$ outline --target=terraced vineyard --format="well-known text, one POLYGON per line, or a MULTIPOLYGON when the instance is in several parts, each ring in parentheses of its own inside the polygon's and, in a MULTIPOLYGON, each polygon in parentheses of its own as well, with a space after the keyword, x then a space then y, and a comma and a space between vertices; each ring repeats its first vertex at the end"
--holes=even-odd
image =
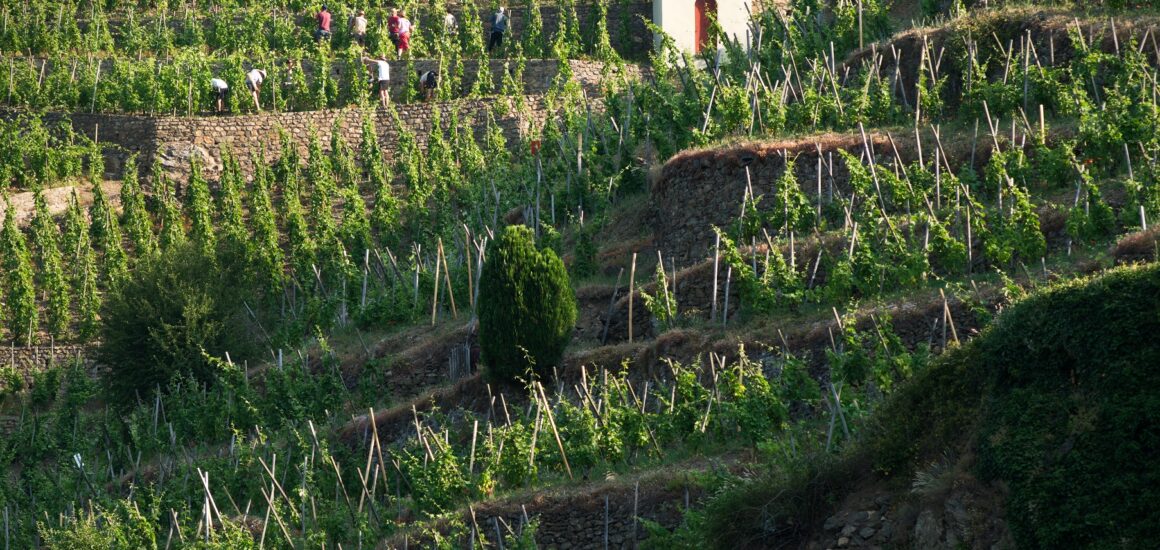
POLYGON ((332 2, 333 36, 314 40, 316 5, 299 2, 195 3, 1 1, 0 46, 9 75, 0 126, 0 337, 11 345, 0 357, 0 493, 5 548, 801 547, 806 548, 1143 546, 1157 496, 1154 380, 1157 280, 1156 260, 1160 192, 1157 90, 1160 21, 1149 10, 1076 6, 984 7, 804 1, 754 7, 747 43, 711 27, 718 49, 682 53, 648 21, 649 3, 626 0, 520 2, 500 50, 486 48, 490 4, 401 2, 416 24, 409 51, 400 56, 388 39, 387 8, 332 2), (387 106, 370 86, 372 59, 392 67, 387 106), (369 22, 365 46, 356 43, 346 22, 363 7, 369 22), (210 78, 222 78, 234 91, 217 114, 210 78), (255 101, 244 90, 251 69, 268 71, 255 101), (428 70, 441 75, 430 98, 418 78, 428 70))

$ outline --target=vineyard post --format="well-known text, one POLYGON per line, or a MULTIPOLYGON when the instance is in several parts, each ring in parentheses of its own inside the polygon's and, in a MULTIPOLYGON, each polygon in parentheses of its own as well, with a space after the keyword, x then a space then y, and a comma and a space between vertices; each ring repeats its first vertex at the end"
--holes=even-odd
POLYGON ((1129 179, 1134 179, 1133 169, 1130 155, 1127 143, 1125 142, 1123 145, 1125 157, 1126 162, 1128 171, 1129 179))
POLYGON ((936 194, 936 205, 937 209, 941 210, 941 166, 939 162, 939 158, 940 152, 938 148, 935 149, 935 172, 936 194))
POLYGON ((606 493, 605 497, 604 508, 604 521, 603 546, 604 550, 608 550, 609 546, 609 497, 606 493))
POLYGON ((639 521, 638 509, 639 501, 639 480, 634 483, 633 517, 633 522, 632 547, 637 548, 637 533, 639 521))
POLYGON ((360 309, 365 309, 366 305, 367 288, 369 271, 369 262, 370 250, 369 248, 364 251, 364 262, 360 304, 360 309))
MULTIPOLYGON (((263 485, 259 488, 268 505, 267 514, 267 518, 273 512, 274 517, 287 543, 293 548, 294 544, 289 532, 275 507, 273 500, 273 494, 274 490, 273 485, 268 493, 263 485)), ((263 529, 263 536, 264 538, 265 529, 263 529)), ((174 516, 176 522, 176 513, 174 516)), ((180 537, 180 528, 178 531, 180 537)))
MULTIPOLYGON (((674 313, 672 309, 672 299, 667 284, 662 290, 665 297, 666 312, 671 322, 674 317, 674 313)), ((658 248, 657 252, 658 260, 658 265, 662 274, 664 271, 664 264, 661 252, 658 248)))
MULTIPOLYGON (((528 466, 529 472, 533 471, 535 464, 534 462, 535 456, 536 445, 538 437, 538 433, 542 426, 542 421, 543 417, 542 413, 543 409, 540 405, 538 398, 536 401, 537 411, 533 424, 533 432, 529 452, 528 466)), ((528 479, 526 483, 530 484, 532 480, 528 479)))
MULTIPOLYGON (((436 322, 436 317, 439 289, 439 276, 441 265, 440 263, 441 257, 437 250, 436 257, 436 261, 434 281, 434 288, 431 312, 431 325, 434 326, 436 322)), ((416 289, 418 284, 417 271, 416 273, 416 289)))
POLYGON ((471 448, 469 463, 469 475, 474 474, 474 464, 476 452, 476 446, 478 431, 478 419, 475 419, 473 426, 473 430, 471 448))
MULTIPOLYGON (((943 301, 945 321, 949 324, 952 336, 955 343, 958 344, 959 340, 955 327, 951 311, 944 291, 940 288, 940 296, 943 301)), ((945 348, 945 326, 944 328, 944 350, 945 348)))
POLYGON ((563 462, 570 480, 574 479, 558 429, 549 403, 544 392, 542 384, 536 382, 536 385, 544 404, 544 412, 546 412, 562 457, 563 462))
POLYGON ((858 22, 859 44, 859 49, 862 49, 864 46, 863 29, 863 4, 862 0, 858 0, 857 6, 858 14, 858 22))
POLYGON ((628 292, 628 340, 631 344, 633 340, 633 300, 635 292, 635 274, 637 253, 633 253, 631 264, 629 285, 628 292))
POLYGON ((624 270, 622 267, 618 273, 617 279, 612 293, 604 327, 601 338, 601 344, 606 343, 608 331, 611 323, 613 309, 615 305, 620 283, 624 270))
POLYGON ((465 261, 467 272, 467 277, 469 304, 473 312, 475 308, 475 301, 473 279, 471 249, 473 243, 470 232, 464 223, 465 237, 464 249, 465 253, 465 261))
MULTIPOLYGON (((454 298, 454 292, 450 277, 449 268, 449 263, 446 257, 444 248, 442 244, 441 238, 438 239, 438 250, 439 254, 443 259, 443 266, 448 296, 452 310, 453 318, 457 319, 457 310, 454 298)), ((437 272, 435 276, 439 276, 437 272)))
POLYGON ((101 74, 102 65, 99 59, 96 61, 97 67, 94 83, 93 90, 93 96, 92 98, 90 112, 95 112, 95 107, 97 96, 97 91, 100 78, 101 74))
POLYGON ((714 250, 713 275, 713 287, 711 305, 711 311, 710 320, 716 320, 717 304, 717 291, 719 267, 719 258, 720 234, 717 232, 714 250))
POLYGON ((727 275, 724 290, 725 293, 724 298, 724 306, 722 310, 722 325, 723 327, 727 326, 728 318, 729 296, 732 268, 730 264, 727 268, 727 275))
POLYGON ((820 221, 822 216, 822 156, 819 145, 815 144, 818 150, 816 177, 817 201, 815 223, 815 231, 819 228, 820 221))

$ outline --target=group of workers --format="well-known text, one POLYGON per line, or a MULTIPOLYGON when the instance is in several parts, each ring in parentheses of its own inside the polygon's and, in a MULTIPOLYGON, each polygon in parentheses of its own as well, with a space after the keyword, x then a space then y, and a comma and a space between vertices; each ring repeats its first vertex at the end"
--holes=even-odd
MULTIPOLYGON (((388 39, 394 44, 396 56, 401 57, 409 50, 411 34, 414 25, 400 9, 392 8, 387 21, 388 39)), ((389 104, 390 66, 384 55, 378 58, 362 58, 369 70, 372 84, 377 93, 384 108, 389 104)), ((496 47, 502 47, 504 35, 507 31, 509 19, 505 7, 499 7, 489 20, 491 30, 487 47, 489 53, 496 47)), ((267 74, 265 70, 253 68, 246 73, 245 85, 254 103, 255 109, 261 111, 260 90, 267 74)), ((365 48, 368 21, 364 10, 358 10, 349 23, 353 42, 365 48)), ((317 27, 313 34, 316 41, 330 40, 332 16, 324 4, 316 16, 317 27)), ((421 71, 419 73, 419 86, 425 100, 431 100, 438 86, 439 75, 437 70, 421 71)), ((211 79, 210 84, 216 99, 215 104, 217 113, 225 112, 229 86, 225 80, 217 77, 211 79)), ((447 11, 443 19, 444 32, 451 33, 457 30, 458 24, 454 15, 447 11)))
MULTIPOLYGON (((383 107, 387 107, 389 100, 390 74, 390 66, 386 58, 362 58, 370 71, 371 81, 383 107)), ((261 87, 267 76, 267 71, 260 69, 252 69, 246 73, 244 82, 247 90, 254 103, 255 110, 261 111, 260 96, 261 87)), ((210 86, 215 98, 215 108, 218 113, 226 113, 226 100, 230 91, 229 84, 221 78, 215 77, 210 80, 210 86)), ((439 74, 437 70, 419 71, 419 86, 425 100, 432 100, 439 81, 439 74)))
MULTIPOLYGON (((409 50, 411 33, 416 24, 409 20, 403 10, 392 7, 387 22, 388 38, 395 47, 396 54, 400 57, 409 50)), ((488 52, 497 46, 502 47, 503 37, 508 28, 508 16, 505 8, 501 6, 491 17, 489 21, 491 29, 487 48, 488 52)), ((361 46, 365 46, 368 22, 364 10, 360 10, 348 21, 353 41, 361 46)), ((316 41, 331 39, 331 27, 332 15, 324 4, 316 16, 317 27, 313 35, 316 41)), ((454 15, 448 11, 443 15, 443 30, 447 33, 455 33, 459 26, 454 15)))

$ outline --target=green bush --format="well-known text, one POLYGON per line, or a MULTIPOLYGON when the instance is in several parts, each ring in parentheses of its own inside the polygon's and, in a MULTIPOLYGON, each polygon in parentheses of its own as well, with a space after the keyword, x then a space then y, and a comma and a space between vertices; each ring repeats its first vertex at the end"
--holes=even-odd
POLYGON ((1160 266, 1121 269, 1101 277, 1070 282, 1027 299, 1006 311, 980 341, 979 363, 990 370, 989 397, 978 436, 981 474, 1002 480, 1011 489, 1006 508, 1015 542, 1024 547, 1147 547, 1151 527, 1160 519, 1155 503, 1160 501, 1160 468, 1156 467, 1160 402, 1160 339, 1160 266))
POLYGON ((210 357, 223 357, 228 351, 236 361, 252 356, 259 338, 251 324, 244 303, 257 301, 245 269, 245 262, 227 252, 203 252, 195 244, 182 244, 163 254, 146 259, 123 282, 111 290, 104 304, 97 360, 110 369, 105 382, 112 402, 127 406, 146 398, 158 388, 166 389, 177 376, 191 376, 203 383, 214 383, 217 369, 210 357))
POLYGON ((508 380, 524 375, 533 367, 540 369, 550 368, 560 360, 571 337, 577 314, 575 299, 564 264, 551 249, 537 250, 530 228, 522 226, 509 226, 489 245, 480 280, 479 324, 482 359, 489 369, 489 376, 508 380))

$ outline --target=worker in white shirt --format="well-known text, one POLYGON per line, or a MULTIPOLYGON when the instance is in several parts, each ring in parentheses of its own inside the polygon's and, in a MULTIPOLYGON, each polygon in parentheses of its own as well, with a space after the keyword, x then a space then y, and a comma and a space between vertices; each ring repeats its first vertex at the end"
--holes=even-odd
POLYGON ((364 58, 364 62, 368 67, 371 73, 371 77, 378 93, 381 103, 384 108, 388 107, 389 98, 390 68, 385 56, 376 59, 370 58, 364 58))
POLYGON ((229 91, 229 85, 223 80, 219 78, 212 78, 210 82, 212 90, 216 99, 215 104, 216 108, 214 112, 221 113, 225 112, 225 101, 229 91))
POLYGON ((267 74, 265 70, 253 69, 246 73, 245 82, 246 87, 250 92, 254 102, 256 111, 260 111, 260 104, 259 97, 261 85, 265 79, 267 74))

